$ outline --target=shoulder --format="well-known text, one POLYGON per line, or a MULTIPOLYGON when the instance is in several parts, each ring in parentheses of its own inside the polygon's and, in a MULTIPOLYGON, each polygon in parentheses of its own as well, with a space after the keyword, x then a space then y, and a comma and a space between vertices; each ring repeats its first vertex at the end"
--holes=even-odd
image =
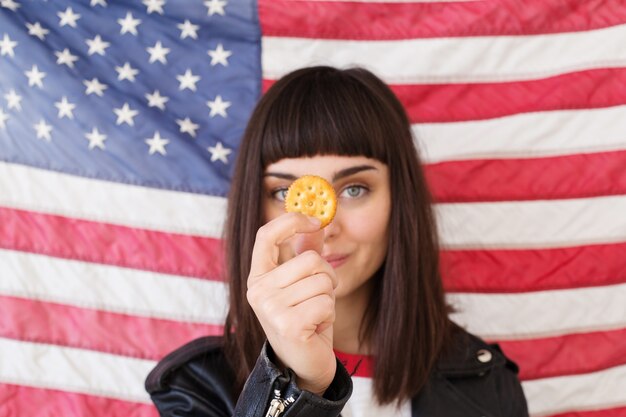
POLYGON ((489 343, 459 327, 455 327, 445 349, 440 356, 435 367, 435 374, 441 379, 446 381, 447 386, 459 396, 480 409, 488 411, 493 415, 504 415, 512 417, 524 417, 528 415, 527 404, 518 375, 519 369, 517 364, 505 355, 497 344, 489 343))
POLYGON ((512 373, 517 374, 519 370, 517 364, 507 357, 496 343, 488 343, 479 337, 468 332, 460 327, 455 325, 452 329, 449 339, 436 364, 436 371, 449 376, 461 376, 480 375, 494 369, 505 370, 512 373))
POLYGON ((184 374, 191 378, 194 373, 202 378, 209 379, 220 375, 226 378, 232 375, 232 370, 228 365, 223 350, 223 336, 205 336, 189 342, 173 351, 163 358, 158 363, 148 375, 145 382, 145 388, 150 394, 167 389, 184 374))

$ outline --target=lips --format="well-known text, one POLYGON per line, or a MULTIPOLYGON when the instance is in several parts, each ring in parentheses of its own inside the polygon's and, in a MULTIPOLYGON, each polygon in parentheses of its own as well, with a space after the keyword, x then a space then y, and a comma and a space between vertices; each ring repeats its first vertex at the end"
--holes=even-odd
POLYGON ((335 268, 344 263, 347 259, 349 255, 329 255, 322 257, 334 268, 335 268))

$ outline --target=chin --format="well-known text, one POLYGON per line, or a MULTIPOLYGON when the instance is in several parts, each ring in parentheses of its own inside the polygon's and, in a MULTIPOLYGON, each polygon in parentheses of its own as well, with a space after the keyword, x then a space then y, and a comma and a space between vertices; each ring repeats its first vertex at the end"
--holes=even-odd
POLYGON ((339 283, 336 289, 335 290, 335 295, 336 299, 348 297, 354 295, 359 289, 359 287, 355 287, 353 283, 345 283, 347 282, 341 280, 341 278, 337 278, 339 279, 339 283))

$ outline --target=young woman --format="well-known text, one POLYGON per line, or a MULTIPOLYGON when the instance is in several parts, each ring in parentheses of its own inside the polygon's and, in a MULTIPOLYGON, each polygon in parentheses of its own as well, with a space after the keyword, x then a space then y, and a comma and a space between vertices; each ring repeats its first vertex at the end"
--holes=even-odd
POLYGON ((230 304, 223 337, 205 337, 186 344, 162 360, 150 374, 145 385, 162 416, 369 416, 520 417, 528 415, 525 398, 516 375, 518 368, 497 349, 450 322, 439 271, 439 248, 432 203, 404 108, 389 88, 373 74, 361 68, 343 70, 327 67, 313 67, 294 71, 276 82, 261 99, 253 112, 240 146, 229 198, 225 235, 230 304), (310 173, 327 179, 337 191, 338 207, 333 221, 321 230, 319 221, 299 213, 284 213, 285 192, 293 180, 310 173), (355 357, 371 378, 353 377, 355 357))

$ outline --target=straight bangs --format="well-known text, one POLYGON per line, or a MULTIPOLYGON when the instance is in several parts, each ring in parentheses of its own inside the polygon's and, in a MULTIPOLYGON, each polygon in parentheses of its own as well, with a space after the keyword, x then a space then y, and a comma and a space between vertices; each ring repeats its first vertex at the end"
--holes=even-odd
POLYGON ((320 71, 302 76, 299 71, 279 81, 280 85, 275 93, 271 108, 268 112, 260 143, 261 161, 263 167, 285 158, 311 157, 317 155, 365 156, 387 164, 387 153, 385 127, 388 123, 380 110, 383 106, 375 100, 360 81, 351 76, 349 70, 343 73, 329 68, 329 71, 320 71))

